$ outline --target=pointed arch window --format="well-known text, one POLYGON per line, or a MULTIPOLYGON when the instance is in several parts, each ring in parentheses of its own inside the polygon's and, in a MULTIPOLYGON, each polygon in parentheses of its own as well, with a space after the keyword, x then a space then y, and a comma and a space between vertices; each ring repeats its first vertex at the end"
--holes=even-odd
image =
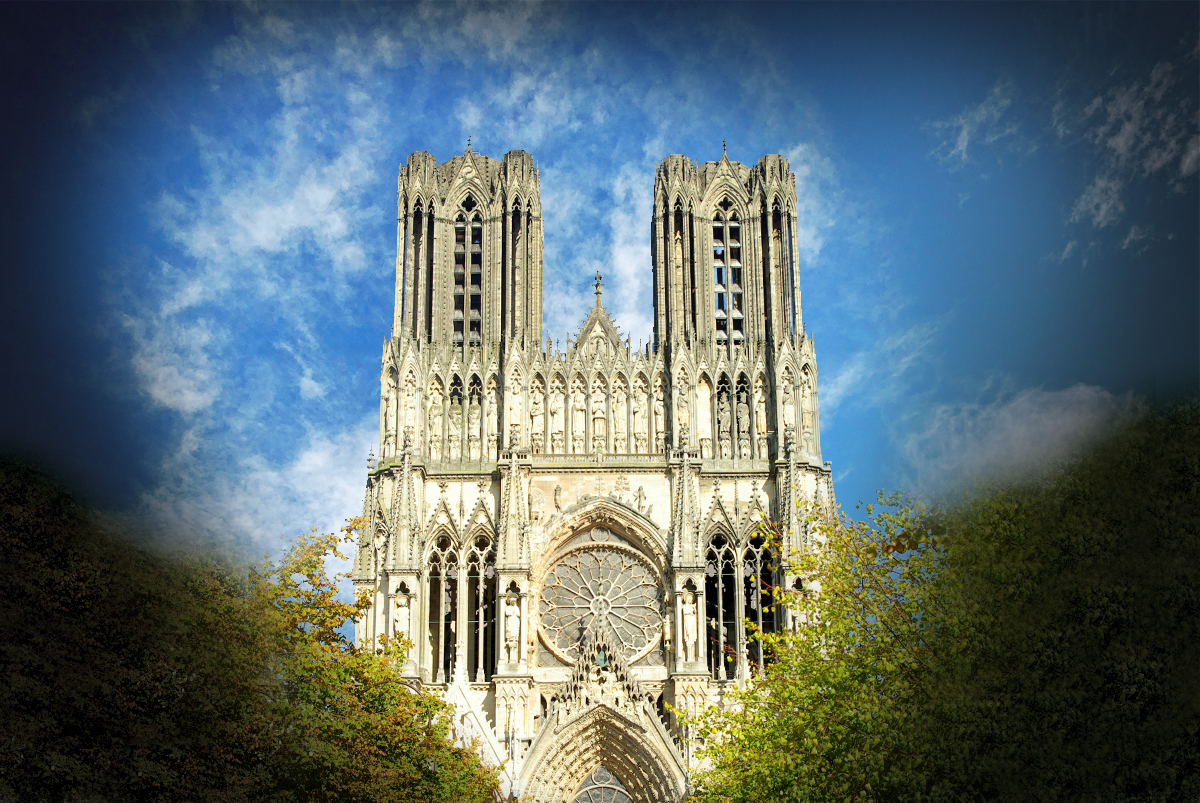
POLYGON ((458 555, 450 536, 442 535, 437 538, 429 557, 428 602, 428 626, 432 655, 435 660, 433 683, 444 684, 451 675, 457 644, 458 586, 459 574, 458 555))
POLYGON ((741 226, 736 211, 727 211, 732 207, 727 198, 714 215, 712 242, 712 267, 716 340, 723 343, 731 340, 736 343, 744 339, 743 267, 742 260, 741 226))
MULTIPOLYGON (((743 556, 743 586, 745 618, 749 620, 758 633, 773 633, 777 628, 775 601, 775 593, 778 577, 778 562, 776 554, 764 536, 756 533, 748 543, 743 556)), ((756 639, 748 639, 747 657, 750 664, 757 665, 759 673, 765 670, 767 659, 762 642, 756 639)))
POLYGON ((485 535, 478 535, 472 545, 467 562, 468 630, 468 646, 467 665, 474 668, 475 683, 481 683, 488 681, 496 664, 496 587, 495 550, 491 538, 485 535))
POLYGON ((711 539, 706 558, 705 585, 706 616, 708 640, 708 667, 714 678, 720 680, 735 678, 737 674, 741 624, 738 609, 738 564, 737 555, 729 538, 724 534, 717 534, 711 539))

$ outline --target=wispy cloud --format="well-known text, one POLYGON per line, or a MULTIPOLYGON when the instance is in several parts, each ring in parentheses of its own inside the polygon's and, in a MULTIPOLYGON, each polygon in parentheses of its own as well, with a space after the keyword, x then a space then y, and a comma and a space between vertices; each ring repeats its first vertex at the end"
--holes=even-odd
POLYGON ((929 123, 932 130, 949 135, 931 153, 955 171, 972 162, 971 151, 981 145, 990 145, 1015 136, 1018 132, 1018 122, 1004 119, 1015 98, 1015 88, 1010 81, 998 81, 984 100, 947 119, 929 123))
POLYGON ((860 406, 871 407, 895 401, 907 395, 916 377, 917 370, 927 364, 931 359, 933 347, 945 321, 925 321, 901 329, 888 331, 869 347, 856 352, 843 362, 831 376, 823 380, 820 390, 821 425, 823 430, 831 424, 839 409, 850 403, 860 406))
POLYGON ((1100 387, 1080 384, 1056 392, 1037 388, 1001 393, 989 402, 937 405, 924 418, 925 426, 908 436, 903 447, 920 486, 933 491, 966 486, 978 479, 1020 476, 1047 466, 1048 462, 1069 458, 1130 422, 1145 409, 1144 404, 1130 393, 1115 395, 1100 387))

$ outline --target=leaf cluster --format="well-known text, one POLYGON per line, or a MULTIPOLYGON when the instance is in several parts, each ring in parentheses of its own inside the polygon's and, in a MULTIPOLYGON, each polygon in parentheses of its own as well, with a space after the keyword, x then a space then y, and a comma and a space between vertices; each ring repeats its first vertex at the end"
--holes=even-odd
POLYGON ((445 702, 405 684, 397 671, 408 644, 359 649, 342 634, 348 621, 366 602, 343 603, 325 563, 350 536, 354 523, 341 535, 308 534, 295 540, 279 563, 263 562, 241 577, 213 560, 165 561, 136 548, 96 526, 87 513, 37 471, 19 463, 0 463, 0 548, 5 556, 0 588, 5 614, 0 621, 0 801, 203 801, 487 800, 495 784, 495 771, 482 766, 475 751, 451 743, 445 702))
POLYGON ((987 486, 953 503, 882 494, 863 520, 809 518, 823 545, 794 564, 806 587, 785 600, 797 626, 779 634, 761 634, 776 660, 728 706, 693 722, 709 766, 697 776, 696 801, 896 801, 1053 800, 1167 801, 1200 799, 1200 440, 1200 411, 1195 407, 1144 420, 1074 464, 1023 483, 987 486))

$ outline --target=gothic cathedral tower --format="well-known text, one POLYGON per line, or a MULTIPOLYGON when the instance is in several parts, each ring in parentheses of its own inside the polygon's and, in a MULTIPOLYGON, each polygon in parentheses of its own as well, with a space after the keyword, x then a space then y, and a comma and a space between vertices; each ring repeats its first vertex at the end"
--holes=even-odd
POLYGON ((762 518, 780 520, 789 534, 786 553, 810 548, 797 501, 835 507, 829 464, 821 461, 815 354, 801 317, 794 178, 784 157, 769 154, 751 168, 723 157, 697 166, 678 154, 664 159, 655 175, 652 245, 654 340, 633 351, 604 308, 598 275, 594 305, 562 351, 541 335, 543 242, 539 173, 529 153, 512 150, 499 162, 468 150, 441 165, 427 152, 412 153, 399 174, 395 316, 382 356, 379 459, 370 466, 352 579, 373 601, 355 627, 360 645, 401 637, 412 642, 403 673, 442 692, 455 707, 455 731, 464 739, 476 737, 486 760, 503 767, 502 794, 542 800, 588 800, 597 789, 613 800, 661 801, 682 799, 694 759, 664 703, 689 711, 719 702, 729 686, 742 684, 765 664, 751 630, 788 627, 788 615, 771 604, 776 587, 794 582, 758 533, 762 518))

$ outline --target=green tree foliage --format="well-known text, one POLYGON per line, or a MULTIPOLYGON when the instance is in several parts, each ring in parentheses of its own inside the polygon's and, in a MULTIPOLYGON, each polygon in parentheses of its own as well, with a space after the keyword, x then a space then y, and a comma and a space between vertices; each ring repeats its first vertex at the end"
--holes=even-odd
POLYGON ((996 485, 949 504, 934 505, 896 494, 866 506, 867 520, 812 520, 826 547, 801 558, 794 569, 808 579, 806 590, 785 600, 799 622, 794 631, 763 636, 776 661, 735 699, 735 707, 709 714, 695 723, 712 766, 697 779, 699 801, 1192 801, 1200 799, 1200 411, 1192 408, 1164 417, 1149 417, 1078 461, 1032 482, 996 485))
POLYGON ((133 547, 99 529, 79 506, 36 471, 18 463, 0 463, 0 546, 6 564, 0 574, 0 656, 0 801, 299 801, 488 801, 495 784, 495 771, 481 766, 476 752, 450 743, 446 705, 439 698, 405 685, 395 668, 407 644, 360 651, 342 635, 346 623, 363 605, 341 603, 325 562, 350 535, 307 535, 297 539, 278 564, 264 563, 252 569, 248 583, 211 562, 169 563, 133 547))

